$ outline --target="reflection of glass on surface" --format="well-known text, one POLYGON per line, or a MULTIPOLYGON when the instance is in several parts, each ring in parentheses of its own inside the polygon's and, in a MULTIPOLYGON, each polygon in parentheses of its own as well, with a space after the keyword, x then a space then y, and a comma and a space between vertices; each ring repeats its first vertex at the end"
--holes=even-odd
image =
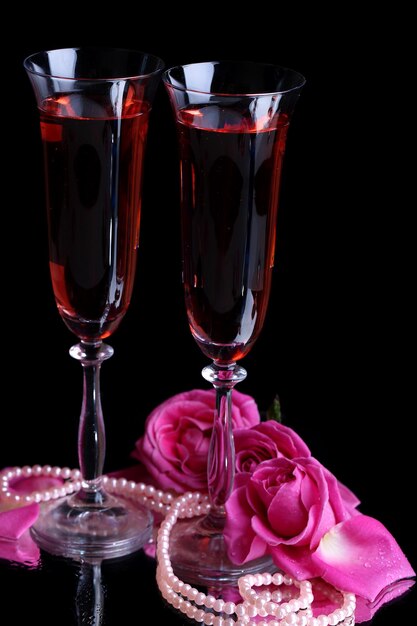
POLYGON ((79 577, 75 601, 76 605, 76 613, 78 622, 78 626, 102 626, 104 617, 104 591, 102 583, 101 568, 101 561, 83 562, 80 564, 79 577))

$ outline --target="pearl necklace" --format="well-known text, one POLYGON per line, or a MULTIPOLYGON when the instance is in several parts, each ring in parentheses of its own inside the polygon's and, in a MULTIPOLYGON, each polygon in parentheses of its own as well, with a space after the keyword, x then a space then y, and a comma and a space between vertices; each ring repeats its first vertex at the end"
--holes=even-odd
MULTIPOLYGON (((104 476, 103 484, 108 492, 132 499, 165 516, 160 526, 157 537, 157 565, 156 580, 163 597, 168 603, 194 621, 210 626, 353 626, 356 601, 354 594, 328 590, 326 586, 315 583, 315 589, 319 589, 333 601, 338 602, 342 599, 340 607, 327 615, 313 616, 311 606, 314 599, 311 581, 299 581, 278 572, 242 576, 238 581, 238 588, 243 601, 239 603, 224 600, 202 592, 179 579, 174 573, 169 554, 170 533, 178 518, 190 518, 206 514, 210 508, 208 496, 195 492, 188 492, 178 498, 171 492, 165 492, 147 484, 104 476), (284 602, 280 601, 286 595, 275 589, 271 591, 271 586, 278 587, 283 586, 299 588, 299 595, 284 602), (268 620, 251 621, 256 617, 272 617, 268 620), (253 587, 270 587, 257 593, 253 587)), ((0 472, 0 497, 5 500, 11 500, 18 505, 45 502, 63 497, 80 490, 82 482, 80 470, 75 469, 36 465, 7 469, 0 472), (10 482, 14 479, 32 476, 60 478, 65 481, 62 486, 22 495, 11 493, 10 482)))

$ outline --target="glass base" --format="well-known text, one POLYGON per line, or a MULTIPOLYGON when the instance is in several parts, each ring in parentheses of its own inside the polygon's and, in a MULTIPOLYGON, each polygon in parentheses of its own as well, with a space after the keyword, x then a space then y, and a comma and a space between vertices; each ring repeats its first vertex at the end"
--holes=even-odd
POLYGON ((76 559, 84 558, 105 559, 114 558, 129 554, 142 548, 151 538, 153 517, 147 509, 127 499, 105 495, 103 502, 93 503, 80 499, 76 494, 63 499, 43 504, 38 520, 31 529, 31 534, 40 548, 53 554, 76 559))
POLYGON ((264 572, 275 572, 277 568, 270 557, 266 556, 243 564, 235 564, 228 557, 223 533, 209 528, 204 523, 207 518, 201 518, 197 520, 179 520, 172 529, 170 545, 170 556, 175 575, 185 582, 208 587, 229 583, 234 584, 242 575, 264 572))

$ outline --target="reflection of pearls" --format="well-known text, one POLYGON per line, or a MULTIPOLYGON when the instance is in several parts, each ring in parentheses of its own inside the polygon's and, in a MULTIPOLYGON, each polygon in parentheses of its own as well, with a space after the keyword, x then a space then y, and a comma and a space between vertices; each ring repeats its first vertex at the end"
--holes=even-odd
MULTIPOLYGON (((169 554, 170 533, 178 518, 190 518, 206 514, 210 508, 207 495, 189 492, 177 498, 173 493, 155 489, 152 485, 105 476, 101 479, 107 491, 139 502, 145 506, 165 516, 158 533, 157 548, 158 565, 156 579, 163 598, 176 609, 197 622, 212 626, 354 626, 355 594, 338 592, 320 583, 314 583, 314 588, 318 589, 336 603, 342 601, 341 607, 327 615, 313 616, 311 606, 314 598, 311 583, 307 581, 298 582, 286 575, 279 573, 272 574, 268 573, 242 576, 237 583, 243 601, 239 603, 228 601, 204 593, 179 579, 174 573, 169 554), (281 603, 281 600, 288 595, 275 589, 263 589, 257 592, 252 587, 271 587, 287 586, 299 588, 299 595, 281 603), (258 616, 272 619, 255 622, 250 619, 258 616)), ((80 470, 36 465, 7 469, 0 472, 0 499, 11 501, 18 505, 44 502, 60 498, 78 491, 83 486, 80 470), (64 479, 62 486, 33 492, 27 495, 13 494, 10 485, 12 480, 34 476, 64 479)))

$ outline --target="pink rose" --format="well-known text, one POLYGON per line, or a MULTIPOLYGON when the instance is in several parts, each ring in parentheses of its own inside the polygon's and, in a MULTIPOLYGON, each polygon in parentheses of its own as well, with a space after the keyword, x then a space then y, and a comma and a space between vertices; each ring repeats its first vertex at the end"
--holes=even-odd
POLYGON ((249 429, 239 429, 234 433, 236 456, 236 468, 237 472, 247 472, 252 473, 257 466, 263 461, 275 458, 286 457, 291 459, 297 457, 306 457, 311 455, 310 450, 300 437, 290 428, 273 420, 269 420, 256 425, 249 429))
POLYGON ((338 589, 355 593, 358 597, 356 617, 357 622, 368 620, 381 605, 404 592, 409 585, 403 581, 414 575, 412 568, 393 537, 381 523, 356 511, 357 498, 314 458, 279 458, 259 463, 251 473, 243 472, 236 476, 234 489, 226 505, 227 517, 225 532, 230 558, 238 564, 270 553, 278 567, 298 579, 320 578, 338 589))
POLYGON ((291 459, 281 457, 260 463, 252 473, 241 473, 236 476, 234 490, 227 503, 227 524, 225 533, 228 539, 230 556, 236 562, 240 563, 262 556, 268 551, 278 566, 300 579, 317 576, 316 569, 311 561, 311 554, 318 546, 322 537, 334 526, 348 518, 355 513, 351 497, 345 502, 336 478, 315 459, 311 457, 302 457, 291 459))
MULTIPOLYGON (((234 434, 236 457, 236 471, 252 473, 261 462, 283 457, 291 459, 299 457, 310 457, 311 453, 308 447, 297 433, 290 428, 273 420, 269 420, 258 424, 249 429, 238 429, 234 434)), ((360 503, 356 496, 343 484, 337 481, 339 491, 342 498, 349 510, 355 509, 360 503)))
MULTIPOLYGON (((147 419, 144 436, 137 442, 132 456, 141 461, 152 478, 162 489, 172 489, 180 492, 187 490, 207 490, 207 461, 209 445, 212 430, 215 405, 215 390, 193 390, 173 396, 154 409, 147 419)), ((234 429, 249 428, 259 423, 260 419, 258 408, 253 398, 234 390, 233 394, 232 419, 234 429)))

